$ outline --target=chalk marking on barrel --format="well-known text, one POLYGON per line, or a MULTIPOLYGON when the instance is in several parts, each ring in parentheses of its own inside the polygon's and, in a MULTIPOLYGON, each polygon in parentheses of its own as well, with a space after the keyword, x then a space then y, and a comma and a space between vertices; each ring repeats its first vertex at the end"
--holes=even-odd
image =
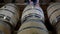
MULTIPOLYGON (((4 14, 0 14, 0 18, 3 18, 4 20, 5 15, 4 14)), ((6 18, 9 22, 11 18, 7 16, 6 15, 6 18)))
POLYGON ((11 18, 7 16, 5 17, 6 16, 2 14, 0 14, 0 18, 3 18, 4 20, 6 19, 6 20, 10 21, 11 18), (4 17, 6 18, 4 19, 4 18, 4 17))
MULTIPOLYGON (((3 20, 5 16, 4 14, 0 14, 0 16, 3 20)), ((8 16, 7 15, 6 20, 8 20, 8 22, 9 22, 11 18, 8 16)), ((12 23, 14 24, 13 21, 12 23)))

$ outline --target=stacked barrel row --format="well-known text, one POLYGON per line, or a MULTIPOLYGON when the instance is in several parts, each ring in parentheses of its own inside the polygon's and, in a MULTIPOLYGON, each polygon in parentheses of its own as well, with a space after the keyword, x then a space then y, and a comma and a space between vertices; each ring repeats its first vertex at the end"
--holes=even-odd
POLYGON ((16 26, 17 22, 19 19, 19 13, 18 8, 15 4, 9 3, 4 6, 0 8, 0 34, 11 34, 12 29, 16 26))
POLYGON ((56 28, 57 34, 60 34, 60 3, 54 3, 50 5, 47 10, 49 19, 51 24, 56 28))
POLYGON ((22 14, 21 23, 22 24, 19 30, 18 29, 18 34, 48 34, 48 31, 44 24, 44 14, 41 8, 38 6, 37 7, 33 5, 28 5, 24 10, 22 14))

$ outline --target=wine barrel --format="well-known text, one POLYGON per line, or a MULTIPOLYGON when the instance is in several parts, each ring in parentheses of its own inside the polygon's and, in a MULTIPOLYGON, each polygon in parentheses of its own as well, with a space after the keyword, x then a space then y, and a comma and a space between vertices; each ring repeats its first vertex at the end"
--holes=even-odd
POLYGON ((50 5, 47 10, 49 19, 51 24, 54 26, 57 32, 57 34, 60 34, 60 3, 54 3, 50 5))
POLYGON ((60 14, 60 9, 59 11, 60 7, 60 3, 54 3, 50 5, 47 10, 48 14, 48 16, 52 25, 56 24, 57 20, 58 19, 60 14))
POLYGON ((24 10, 22 14, 21 22, 23 23, 28 20, 34 19, 35 20, 39 20, 44 22, 44 15, 43 11, 40 7, 36 7, 32 5, 28 5, 24 10))
POLYGON ((18 8, 15 4, 9 3, 4 6, 0 8, 0 20, 6 21, 10 23, 12 26, 16 26, 17 22, 19 19, 19 12, 18 8))
POLYGON ((10 25, 5 22, 4 21, 0 21, 0 34, 11 34, 11 27, 9 26, 10 25))
POLYGON ((40 7, 32 5, 28 5, 24 10, 22 14, 21 22, 22 24, 19 30, 18 29, 18 34, 48 34, 48 31, 44 24, 44 15, 43 11, 40 7))

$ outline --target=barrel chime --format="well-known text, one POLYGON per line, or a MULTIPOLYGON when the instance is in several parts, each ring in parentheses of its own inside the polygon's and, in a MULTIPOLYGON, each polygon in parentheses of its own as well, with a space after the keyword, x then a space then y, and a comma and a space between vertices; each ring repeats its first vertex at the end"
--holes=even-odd
POLYGON ((11 34, 11 29, 12 29, 16 26, 17 22, 19 19, 19 12, 18 8, 15 4, 9 3, 4 6, 0 8, 0 34, 11 34))
POLYGON ((17 34, 48 34, 48 31, 44 24, 44 14, 41 8, 37 6, 37 7, 33 5, 28 5, 24 10, 22 14, 21 23, 22 24, 20 28, 21 29, 19 29, 17 34))
POLYGON ((60 3, 54 3, 50 5, 47 10, 49 19, 51 24, 56 28, 57 34, 60 34, 60 3))

